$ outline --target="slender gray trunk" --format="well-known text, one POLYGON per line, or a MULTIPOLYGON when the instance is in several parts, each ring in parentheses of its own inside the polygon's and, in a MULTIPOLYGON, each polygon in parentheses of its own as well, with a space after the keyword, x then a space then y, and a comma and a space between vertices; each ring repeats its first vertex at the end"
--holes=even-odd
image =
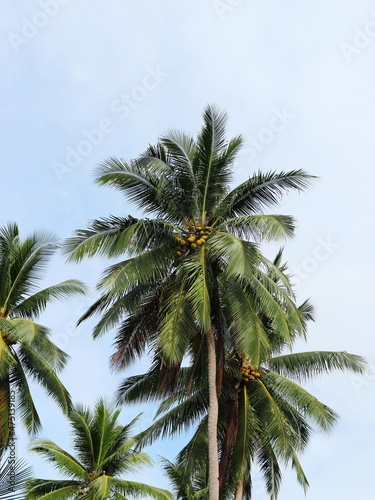
POLYGON ((239 481, 241 482, 237 485, 235 496, 235 500, 242 500, 243 498, 243 481, 239 481))
POLYGON ((218 402, 216 384, 216 357, 215 342, 212 327, 210 326, 207 333, 208 365, 208 378, 209 400, 208 427, 208 442, 209 482, 209 500, 219 500, 219 472, 218 449, 217 433, 218 415, 218 402))

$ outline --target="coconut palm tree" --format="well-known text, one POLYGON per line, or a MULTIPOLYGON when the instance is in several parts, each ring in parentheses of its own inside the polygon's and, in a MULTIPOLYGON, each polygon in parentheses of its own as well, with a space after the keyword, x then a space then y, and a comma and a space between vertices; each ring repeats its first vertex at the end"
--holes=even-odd
POLYGON ((54 464, 57 470, 69 478, 60 480, 46 479, 32 479, 28 481, 26 499, 31 500, 41 499, 56 500, 90 499, 95 500, 115 500, 126 499, 128 495, 138 498, 149 496, 159 500, 171 500, 172 496, 168 491, 142 483, 122 478, 125 474, 135 472, 145 465, 150 465, 151 461, 147 455, 134 449, 137 440, 130 437, 132 429, 137 418, 126 425, 121 425, 117 422, 121 410, 116 410, 101 398, 96 404, 93 411, 79 404, 70 414, 69 419, 74 438, 73 447, 75 452, 74 456, 50 440, 40 440, 32 445, 31 450, 38 453, 54 464))
POLYGON ((267 271, 274 266, 260 252, 257 243, 263 240, 275 240, 293 235, 294 223, 292 217, 262 213, 266 207, 276 205, 286 191, 304 189, 312 178, 304 171, 257 173, 234 189, 230 189, 235 158, 243 142, 240 136, 226 141, 226 114, 209 105, 203 113, 204 124, 196 140, 184 133, 171 131, 137 159, 129 162, 114 158, 105 161, 98 170, 97 182, 120 190, 141 209, 155 218, 111 217, 93 221, 88 229, 80 230, 66 244, 71 260, 80 261, 84 256, 103 255, 115 258, 125 254, 127 258, 108 268, 98 286, 103 294, 81 319, 98 313, 102 316, 93 332, 95 338, 114 326, 118 327, 115 352, 112 361, 115 367, 122 368, 151 348, 161 356, 165 363, 178 369, 187 354, 199 355, 205 342, 209 396, 209 458, 210 500, 217 500, 219 494, 217 433, 218 397, 223 377, 225 353, 223 323, 230 324, 230 332, 237 351, 247 353, 257 362, 271 349, 266 332, 254 308, 263 310, 287 341, 293 329, 302 329, 302 321, 287 281, 280 287, 268 278, 267 271))
POLYGON ((16 457, 14 453, 5 454, 5 451, 1 450, 0 453, 0 500, 24 500, 25 496, 24 490, 27 480, 32 476, 32 467, 28 466, 24 460, 16 457))
POLYGON ((82 282, 69 280, 42 289, 38 288, 49 259, 58 248, 56 238, 51 235, 35 233, 21 240, 18 227, 14 222, 0 228, 0 449, 7 447, 15 416, 16 408, 29 433, 37 431, 40 426, 40 420, 33 401, 28 381, 28 376, 37 381, 65 412, 69 411, 71 404, 70 396, 58 377, 58 373, 66 363, 68 356, 51 341, 49 329, 35 321, 51 301, 86 292, 82 282))
MULTIPOLYGON (((336 413, 305 390, 301 384, 305 381, 322 374, 347 370, 357 373, 363 373, 367 367, 362 357, 344 352, 317 352, 283 353, 285 347, 290 347, 301 335, 305 335, 308 321, 314 320, 312 307, 307 300, 299 308, 303 320, 304 332, 294 331, 288 343, 272 327, 268 317, 262 317, 272 349, 271 356, 265 357, 256 367, 246 355, 237 352, 230 347, 231 335, 226 335, 227 353, 223 386, 219 398, 219 415, 218 426, 220 465, 219 470, 221 499, 251 499, 253 463, 258 463, 271 499, 276 499, 281 482, 281 465, 291 464, 296 472, 297 479, 306 492, 308 482, 299 460, 299 454, 304 451, 308 443, 312 428, 325 432, 330 430, 337 418, 336 413)), ((165 375, 165 368, 158 358, 147 374, 131 376, 120 385, 117 398, 121 404, 163 399, 158 412, 158 420, 144 432, 140 440, 142 445, 152 443, 156 438, 196 428, 193 436, 188 444, 179 454, 175 464, 168 464, 168 475, 173 475, 175 487, 180 486, 179 498, 184 498, 184 484, 193 484, 196 477, 201 480, 207 458, 207 428, 208 415, 206 374, 207 366, 203 361, 194 367, 196 377, 191 379, 192 366, 181 368, 178 374, 165 375), (174 386, 159 388, 163 380, 173 377, 178 381, 174 386)), ((280 264, 281 251, 273 262, 287 280, 286 267, 280 264)), ((278 280, 279 275, 270 275, 271 279, 278 280)))

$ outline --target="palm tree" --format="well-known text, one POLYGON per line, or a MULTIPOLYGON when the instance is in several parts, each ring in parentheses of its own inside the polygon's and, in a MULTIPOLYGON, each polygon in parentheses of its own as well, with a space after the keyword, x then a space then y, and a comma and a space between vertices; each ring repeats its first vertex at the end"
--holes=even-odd
POLYGON ((50 330, 34 321, 52 300, 85 293, 83 284, 75 280, 69 280, 39 290, 37 285, 42 278, 47 262, 58 247, 54 236, 35 233, 22 240, 20 239, 19 230, 14 222, 0 228, 0 439, 0 449, 6 448, 12 430, 16 409, 29 432, 34 433, 40 426, 40 420, 32 398, 28 382, 29 375, 40 384, 65 412, 69 411, 71 404, 70 396, 57 375, 66 363, 68 356, 50 340, 50 330))
MULTIPOLYGON (((220 499, 251 499, 253 463, 258 463, 271 499, 276 499, 281 482, 281 464, 291 464, 296 472, 298 481, 306 491, 308 482, 297 456, 307 447, 312 428, 325 432, 330 430, 337 418, 336 413, 305 390, 300 384, 316 376, 337 370, 363 373, 367 365, 361 357, 343 352, 316 351, 285 354, 284 349, 291 346, 272 328, 268 318, 263 317, 262 321, 267 329, 272 352, 255 367, 245 354, 237 352, 230 347, 231 336, 227 334, 227 353, 223 386, 219 398, 219 414, 218 429, 220 457, 220 499)), ((163 399, 158 414, 158 420, 141 435, 140 444, 149 444, 159 437, 196 428, 192 439, 179 454, 175 464, 168 464, 167 474, 174 480, 179 499, 186 498, 185 484, 194 484, 196 476, 201 482, 207 458, 207 426, 208 416, 206 372, 208 368, 204 362, 195 367, 196 377, 191 379, 192 367, 181 368, 179 374, 173 374, 178 383, 160 392, 160 383, 165 377, 165 368, 157 358, 147 374, 131 376, 123 382, 118 391, 118 399, 121 404, 163 399)), ((294 331, 290 340, 292 345, 300 336, 305 334, 308 320, 313 320, 313 307, 306 301, 299 308, 304 323, 304 332, 294 331)), ((281 251, 273 263, 288 280, 285 265, 280 265, 281 251)), ((279 276, 275 275, 270 278, 277 280, 279 276)))
POLYGON ((23 459, 15 457, 10 453, 6 458, 4 451, 0 451, 0 500, 24 500, 24 490, 27 480, 32 476, 32 467, 26 465, 26 463, 23 459))
POLYGON ((130 161, 112 158, 103 163, 98 172, 97 183, 117 188, 139 207, 156 218, 110 217, 93 221, 87 230, 76 230, 76 235, 66 243, 71 260, 80 261, 84 256, 103 255, 113 258, 126 254, 127 259, 109 267, 98 285, 103 294, 81 319, 83 320, 96 313, 102 315, 94 331, 95 338, 117 325, 116 350, 112 359, 114 368, 122 368, 151 348, 177 371, 186 355, 198 356, 205 342, 210 410, 208 428, 210 500, 216 500, 219 494, 217 433, 218 397, 223 377, 225 353, 223 324, 231 325, 230 334, 237 351, 246 353, 258 362, 270 349, 266 331, 258 316, 259 309, 272 319, 272 324, 287 341, 293 329, 302 329, 302 321, 289 286, 285 279, 281 288, 269 279, 267 272, 274 267, 260 252, 256 242, 278 239, 293 235, 295 221, 289 216, 262 214, 264 207, 275 205, 287 190, 303 190, 312 178, 303 171, 258 173, 232 190, 228 187, 233 174, 232 166, 243 141, 240 135, 229 141, 225 140, 226 114, 208 105, 203 116, 204 124, 196 140, 184 133, 172 131, 160 139, 156 146, 150 146, 140 158, 130 161))
POLYGON ((137 418, 126 425, 117 424, 120 412, 100 399, 96 404, 93 412, 79 404, 70 414, 69 419, 73 432, 74 440, 73 445, 76 456, 72 455, 50 440, 39 440, 30 449, 40 454, 53 464, 63 474, 70 479, 53 480, 47 479, 32 479, 28 482, 26 500, 40 499, 57 500, 87 499, 96 500, 115 500, 126 499, 128 494, 137 497, 150 496, 159 500, 171 500, 171 495, 168 491, 134 481, 120 478, 124 474, 138 471, 142 466, 151 464, 149 457, 144 453, 134 450, 136 439, 130 437, 132 428, 137 418))

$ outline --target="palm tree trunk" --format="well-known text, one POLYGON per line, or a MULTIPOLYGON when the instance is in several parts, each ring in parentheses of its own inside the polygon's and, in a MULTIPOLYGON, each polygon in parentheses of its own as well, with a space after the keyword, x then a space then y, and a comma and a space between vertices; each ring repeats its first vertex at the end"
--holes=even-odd
POLYGON ((235 500, 242 500, 243 498, 243 481, 241 480, 239 484, 237 486, 235 496, 235 500))
POLYGON ((227 425, 225 435, 222 446, 221 456, 219 466, 219 494, 222 495, 223 487, 224 489, 226 479, 228 462, 229 456, 236 438, 238 430, 238 399, 236 399, 231 402, 227 417, 227 425))
POLYGON ((218 401, 216 387, 216 358, 215 341, 213 333, 212 326, 210 326, 207 332, 208 367, 209 410, 208 417, 208 438, 209 486, 209 500, 219 500, 219 472, 218 449, 217 433, 218 415, 218 401))

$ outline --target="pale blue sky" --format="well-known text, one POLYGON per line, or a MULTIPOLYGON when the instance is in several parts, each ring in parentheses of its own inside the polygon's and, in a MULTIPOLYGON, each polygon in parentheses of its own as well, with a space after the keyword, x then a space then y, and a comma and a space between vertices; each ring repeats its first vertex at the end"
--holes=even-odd
MULTIPOLYGON (((248 140, 236 167, 236 184, 258 170, 286 170, 303 167, 321 179, 305 194, 286 196, 278 211, 296 216, 299 228, 294 239, 286 244, 285 255, 297 276, 299 300, 311 297, 317 312, 317 322, 309 329, 309 341, 303 350, 344 350, 364 355, 375 366, 375 342, 373 336, 374 227, 375 125, 375 5, 369 0, 295 1, 203 0, 179 1, 17 0, 1 0, 0 22, 1 102, 0 164, 2 183, 0 222, 17 221, 24 235, 37 229, 53 231, 62 239, 94 217, 135 212, 118 193, 92 185, 93 173, 98 163, 109 156, 135 157, 167 129, 176 128, 194 133, 201 127, 201 113, 208 101, 226 109, 229 116, 229 136, 241 133, 248 140)), ((302 461, 311 485, 308 500, 374 499, 374 433, 375 374, 362 377, 343 375, 320 379, 309 386, 315 395, 338 411, 341 420, 329 436, 315 435, 302 461)), ((89 322, 77 331, 71 326, 91 301, 93 296, 51 306, 42 321, 53 328, 55 340, 73 357, 62 376, 75 401, 92 402, 100 395, 113 393, 122 377, 109 373, 108 357, 111 352, 111 334, 94 344, 89 322)), ((84 262, 81 266, 65 265, 62 256, 54 259, 46 281, 52 283, 72 276, 83 280, 94 290, 96 280, 107 263, 99 260, 84 262)), ((37 388, 35 395, 45 425, 42 435, 63 444, 69 442, 69 431, 55 406, 37 388)), ((279 500, 301 499, 305 497, 292 475, 286 472, 279 500)), ((50 469, 25 451, 29 441, 19 428, 19 452, 34 464, 37 475, 45 475, 50 469)), ((152 451, 174 458, 178 444, 157 444, 152 451)), ((166 486, 160 471, 144 471, 145 480, 166 486)), ((122 411, 124 423, 139 411, 137 407, 122 411)), ((144 424, 151 422, 153 409, 145 408, 144 424)), ((266 499, 257 484, 256 500, 266 499)), ((130 373, 145 369, 146 365, 132 367, 130 373)))

